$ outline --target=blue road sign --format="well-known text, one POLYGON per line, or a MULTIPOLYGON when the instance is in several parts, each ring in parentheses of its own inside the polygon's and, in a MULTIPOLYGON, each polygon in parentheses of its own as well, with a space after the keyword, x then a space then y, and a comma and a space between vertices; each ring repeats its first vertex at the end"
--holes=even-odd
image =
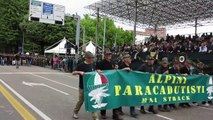
POLYGON ((53 4, 47 3, 43 3, 43 14, 53 14, 53 4))

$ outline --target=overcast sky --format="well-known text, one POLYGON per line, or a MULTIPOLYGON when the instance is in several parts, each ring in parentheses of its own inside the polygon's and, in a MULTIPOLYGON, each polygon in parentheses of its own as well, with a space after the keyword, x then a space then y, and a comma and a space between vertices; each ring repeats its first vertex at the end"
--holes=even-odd
MULTIPOLYGON (((74 14, 77 13, 82 16, 84 15, 82 14, 86 14, 90 13, 90 11, 86 9, 84 9, 84 7, 95 2, 100 1, 98 0, 38 0, 40 1, 56 4, 62 5, 65 6, 66 10, 66 13, 74 14)), ((195 30, 194 30, 193 26, 192 28, 182 29, 177 29, 167 30, 168 33, 173 35, 182 34, 193 34, 195 30)), ((209 32, 213 32, 213 26, 207 26, 203 27, 198 27, 198 33, 209 32)), ((133 30, 133 26, 129 26, 118 23, 116 23, 116 25, 125 28, 123 29, 133 30)), ((143 30, 139 28, 138 28, 137 30, 143 30)))

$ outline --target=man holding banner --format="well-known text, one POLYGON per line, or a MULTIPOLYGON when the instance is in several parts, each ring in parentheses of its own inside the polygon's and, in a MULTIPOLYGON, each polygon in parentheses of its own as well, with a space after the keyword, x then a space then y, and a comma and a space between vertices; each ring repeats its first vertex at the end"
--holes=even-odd
MULTIPOLYGON (((173 62, 173 66, 169 69, 169 74, 178 75, 180 75, 180 65, 179 61, 174 60, 176 61, 173 62)), ((177 108, 175 104, 171 104, 169 105, 171 109, 177 109, 177 108)))
MULTIPOLYGON (((180 73, 186 75, 191 75, 192 73, 191 65, 191 61, 190 60, 186 60, 184 64, 184 68, 183 66, 180 70, 180 73)), ((189 103, 180 103, 179 106, 183 108, 187 107, 191 107, 189 103)))
MULTIPOLYGON (((123 71, 126 70, 131 70, 126 68, 122 70, 112 70, 102 71, 101 73, 93 72, 86 73, 84 77, 84 83, 85 107, 87 111, 94 112, 101 110, 113 109, 117 108, 121 106, 133 106, 160 105, 181 103, 185 103, 206 101, 213 100, 213 82, 211 76, 195 75, 190 75, 186 76, 182 75, 162 74, 151 73, 147 73, 136 71, 123 71)), ((150 56, 147 60, 153 60, 150 56)))
MULTIPOLYGON (((153 57, 149 56, 147 58, 147 63, 143 64, 139 69, 139 71, 144 72, 151 73, 155 73, 156 70, 156 66, 154 66, 154 61, 155 59, 153 57)), ((156 114, 158 113, 156 112, 158 111, 154 110, 154 106, 153 105, 149 107, 148 111, 153 113, 156 114)), ((144 106, 141 106, 141 111, 140 109, 141 113, 146 114, 146 112, 144 106)))
MULTIPOLYGON (((161 74, 169 74, 168 59, 169 58, 164 57, 163 59, 162 57, 161 65, 157 68, 156 73, 161 74)), ((164 112, 169 112, 170 111, 168 107, 168 105, 163 105, 163 108, 162 105, 158 105, 158 110, 164 112)))
MULTIPOLYGON (((92 53, 90 52, 86 52, 85 55, 85 61, 79 64, 76 69, 73 73, 73 75, 79 75, 79 99, 74 110, 73 117, 74 119, 78 119, 79 117, 78 118, 78 113, 80 109, 84 102, 84 92, 83 81, 83 77, 86 72, 91 72, 95 70, 93 65, 94 59, 94 57, 92 53)), ((92 112, 92 114, 93 120, 98 120, 98 114, 96 112, 92 112)))
MULTIPOLYGON (((119 66, 119 70, 120 69, 128 71, 131 71, 131 66, 130 66, 132 61, 131 58, 132 57, 128 54, 125 54, 122 58, 122 62, 119 66)), ((130 113, 131 117, 132 117, 136 118, 137 116, 136 111, 135 113, 135 108, 136 107, 132 106, 130 108, 130 113)), ((121 110, 122 112, 122 107, 120 108, 121 110)))
MULTIPOLYGON (((118 69, 118 66, 117 65, 113 65, 112 60, 112 53, 110 51, 106 51, 104 54, 104 58, 99 64, 98 62, 97 68, 96 66, 97 71, 105 70, 109 70, 118 69)), ((122 118, 120 116, 120 112, 123 112, 118 109, 113 109, 113 119, 118 120, 122 120, 122 118)), ((106 110, 101 110, 101 119, 107 119, 106 112, 106 110)))

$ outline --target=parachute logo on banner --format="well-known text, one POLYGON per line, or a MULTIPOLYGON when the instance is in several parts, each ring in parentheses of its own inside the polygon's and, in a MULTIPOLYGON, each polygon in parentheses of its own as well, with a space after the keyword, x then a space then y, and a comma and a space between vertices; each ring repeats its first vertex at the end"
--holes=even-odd
POLYGON ((213 98, 213 81, 212 77, 210 77, 209 82, 209 87, 207 87, 207 89, 208 99, 212 100, 213 98))
POLYGON ((102 108, 107 106, 107 103, 101 103, 103 102, 103 98, 105 98, 109 96, 111 96, 105 92, 109 91, 108 90, 108 84, 109 86, 108 80, 105 75, 98 73, 96 73, 95 77, 88 82, 87 86, 90 91, 88 95, 90 96, 88 97, 91 97, 90 101, 96 101, 93 103, 95 104, 91 106, 96 109, 102 108))

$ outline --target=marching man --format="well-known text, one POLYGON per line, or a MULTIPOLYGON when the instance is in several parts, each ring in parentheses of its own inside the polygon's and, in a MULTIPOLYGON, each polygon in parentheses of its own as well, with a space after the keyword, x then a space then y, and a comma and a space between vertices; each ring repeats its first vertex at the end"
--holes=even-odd
MULTIPOLYGON (((84 56, 85 59, 84 62, 80 63, 77 67, 76 69, 73 73, 73 75, 79 75, 79 99, 74 110, 73 117, 74 119, 78 119, 79 117, 78 118, 78 113, 80 109, 84 102, 84 94, 83 81, 83 77, 86 71, 87 72, 91 72, 95 70, 93 66, 94 59, 94 55, 90 52, 86 52, 85 54, 85 58, 84 56)), ((92 114, 93 120, 98 120, 98 114, 96 112, 92 112, 92 114)))

